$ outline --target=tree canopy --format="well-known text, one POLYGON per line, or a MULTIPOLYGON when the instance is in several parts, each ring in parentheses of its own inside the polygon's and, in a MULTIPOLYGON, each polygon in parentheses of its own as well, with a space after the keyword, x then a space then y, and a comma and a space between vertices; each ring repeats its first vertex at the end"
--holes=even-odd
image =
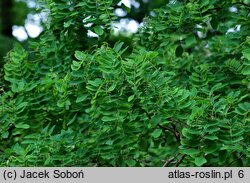
POLYGON ((17 42, 16 38, 13 35, 13 26, 22 26, 26 32, 27 34, 27 31, 25 27, 25 22, 27 19, 27 15, 32 12, 34 11, 34 9, 27 6, 27 4, 28 0, 1 0, 0 3, 0 69, 2 69, 4 62, 3 56, 4 57, 5 57, 7 52, 11 50, 16 42, 17 42))
MULTIPOLYGON (((113 23, 120 18, 113 12, 119 2, 115 0, 71 0, 41 0, 41 7, 50 13, 39 41, 30 41, 28 49, 24 49, 21 45, 17 45, 8 55, 1 78, 5 84, 1 87, 0 120, 0 156, 2 166, 200 166, 250 166, 250 122, 249 118, 250 104, 249 100, 250 80, 250 39, 248 33, 250 29, 249 13, 250 1, 189 0, 161 1, 161 6, 153 9, 151 14, 143 18, 143 26, 130 39, 130 43, 120 40, 110 41, 114 35, 113 23), (94 33, 98 36, 90 36, 90 32, 94 33)), ((124 10, 130 12, 129 7, 121 5, 124 10)))

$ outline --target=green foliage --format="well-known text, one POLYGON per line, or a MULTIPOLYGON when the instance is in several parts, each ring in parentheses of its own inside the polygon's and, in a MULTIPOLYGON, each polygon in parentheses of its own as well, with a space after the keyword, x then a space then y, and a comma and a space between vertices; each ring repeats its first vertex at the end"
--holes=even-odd
POLYGON ((0 68, 3 68, 4 62, 4 57, 5 57, 7 52, 11 50, 13 48, 14 40, 5 36, 1 35, 0 36, 0 44, 1 42, 0 47, 0 68), (5 44, 2 44, 3 43, 5 44))
POLYGON ((155 11, 155 16, 147 18, 145 24, 134 37, 132 48, 120 41, 112 45, 106 41, 112 31, 111 26, 116 17, 113 13, 113 1, 72 1, 67 4, 65 0, 50 1, 46 5, 50 11, 50 20, 39 42, 32 42, 28 51, 19 46, 9 53, 4 69, 4 78, 6 85, 1 95, 0 115, 1 155, 1 166, 197 166, 250 166, 249 136, 250 128, 249 114, 250 108, 249 97, 250 81, 249 77, 250 55, 250 40, 248 36, 250 25, 247 19, 249 4, 226 1, 182 1, 170 2, 155 11), (237 24, 241 25, 241 31, 231 33, 226 31, 237 24), (97 33, 97 38, 87 36, 88 30, 97 33), (237 8, 237 14, 228 10, 232 6, 237 8), (91 23, 90 27, 85 25, 91 23))

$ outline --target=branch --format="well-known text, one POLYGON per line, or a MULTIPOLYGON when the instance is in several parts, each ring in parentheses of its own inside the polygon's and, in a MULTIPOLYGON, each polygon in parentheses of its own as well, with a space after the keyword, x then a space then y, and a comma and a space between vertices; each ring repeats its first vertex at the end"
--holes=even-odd
POLYGON ((180 146, 181 143, 180 134, 178 130, 177 129, 175 124, 171 123, 171 125, 175 132, 175 136, 177 141, 180 146))
POLYGON ((240 157, 239 157, 236 159, 230 162, 227 166, 229 167, 230 166, 235 162, 242 159, 242 158, 244 154, 241 154, 240 157))
POLYGON ((144 110, 149 120, 151 120, 151 116, 149 114, 146 110, 144 110))
POLYGON ((170 131, 175 134, 176 133, 173 129, 166 127, 163 126, 159 124, 157 126, 164 130, 169 131, 170 131))
POLYGON ((186 156, 187 155, 182 155, 181 159, 177 162, 175 166, 178 167, 182 162, 186 156))
POLYGON ((173 129, 167 127, 161 126, 163 125, 158 124, 158 128, 159 127, 165 130, 169 131, 173 133, 179 145, 181 144, 180 134, 177 130, 175 125, 173 124, 171 124, 173 128, 173 129))
MULTIPOLYGON (((163 126, 159 124, 157 126, 165 130, 169 131, 173 133, 179 145, 181 144, 180 134, 177 130, 175 125, 173 124, 171 124, 173 128, 173 129, 166 127, 163 126)), ((152 119, 148 112, 145 110, 144 110, 149 120, 151 120, 152 119)))
POLYGON ((180 121, 178 121, 172 118, 170 118, 168 119, 172 122, 174 122, 184 126, 189 126, 185 123, 180 121))
POLYGON ((24 26, 23 25, 24 29, 24 30, 27 36, 27 39, 30 39, 30 36, 26 27, 24 26))
POLYGON ((162 167, 168 167, 170 164, 171 163, 174 161, 177 156, 179 156, 179 153, 177 154, 173 157, 165 161, 165 162, 162 167))

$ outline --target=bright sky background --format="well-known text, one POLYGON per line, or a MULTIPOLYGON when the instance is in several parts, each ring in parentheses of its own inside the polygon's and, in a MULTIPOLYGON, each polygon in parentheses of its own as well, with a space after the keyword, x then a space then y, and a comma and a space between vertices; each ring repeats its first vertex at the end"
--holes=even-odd
MULTIPOLYGON (((13 34, 19 41, 23 41, 27 39, 29 35, 29 37, 34 38, 38 36, 42 31, 42 27, 40 26, 40 22, 46 15, 43 13, 34 15, 29 14, 25 22, 25 26, 13 26, 13 34)), ((137 31, 140 26, 137 22, 133 20, 123 19, 118 23, 114 24, 114 29, 116 33, 120 30, 125 30, 132 33, 138 32, 137 31)), ((135 6, 139 7, 139 3, 138 3, 133 0, 121 0, 121 2, 119 2, 129 7, 131 7, 131 2, 135 6)), ((116 12, 117 16, 127 14, 121 9, 117 9, 116 12)), ((29 1, 28 2, 28 6, 30 7, 34 7, 37 5, 31 0, 29 1)), ((90 36, 97 36, 92 32, 91 31, 87 34, 90 36)))

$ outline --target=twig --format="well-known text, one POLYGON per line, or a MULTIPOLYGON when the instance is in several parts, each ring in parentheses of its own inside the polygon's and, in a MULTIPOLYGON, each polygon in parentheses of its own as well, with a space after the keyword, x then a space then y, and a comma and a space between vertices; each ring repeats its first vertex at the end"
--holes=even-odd
POLYGON ((159 124, 157 126, 167 131, 172 131, 170 132, 174 133, 176 132, 172 129, 167 127, 165 127, 159 124))
POLYGON ((173 133, 179 145, 181 144, 180 140, 181 142, 179 132, 177 131, 176 126, 172 124, 173 129, 167 127, 161 126, 163 125, 158 124, 158 128, 159 127, 165 130, 169 131, 173 133))
POLYGON ((186 156, 187 155, 182 155, 181 159, 177 162, 175 166, 178 167, 182 162, 186 156))
POLYGON ((177 129, 175 124, 171 123, 171 125, 175 132, 175 137, 179 145, 181 144, 180 134, 178 130, 177 129))
POLYGON ((179 156, 179 153, 177 154, 173 157, 165 161, 165 164, 164 162, 163 167, 168 167, 170 164, 171 163, 174 161, 177 156, 179 156))
POLYGON ((149 114, 146 110, 144 110, 149 120, 151 120, 151 116, 149 114))
POLYGON ((229 166, 233 164, 235 162, 241 159, 242 159, 243 155, 242 153, 240 156, 241 157, 239 157, 236 159, 230 162, 227 166, 229 166))
MULTIPOLYGON (((175 125, 173 124, 171 124, 173 128, 173 129, 166 127, 163 126, 159 124, 157 126, 165 130, 167 130, 173 133, 179 145, 181 144, 180 139, 180 134, 177 130, 175 125)), ((145 110, 145 112, 149 120, 151 120, 152 119, 148 112, 145 110)))

